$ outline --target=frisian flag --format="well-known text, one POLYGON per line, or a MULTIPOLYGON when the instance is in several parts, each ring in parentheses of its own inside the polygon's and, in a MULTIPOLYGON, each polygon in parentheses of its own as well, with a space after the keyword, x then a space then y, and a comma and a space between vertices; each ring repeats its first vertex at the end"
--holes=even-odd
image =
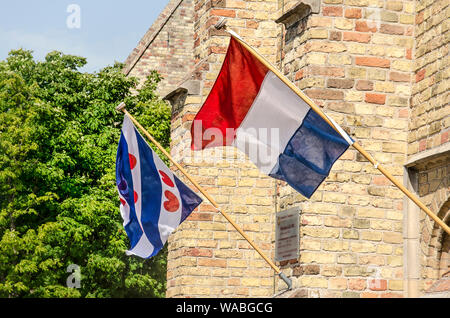
POLYGON ((339 125, 329 118, 340 134, 315 112, 306 102, 235 39, 231 37, 229 46, 222 67, 210 93, 194 119, 191 129, 192 142, 190 147, 195 150, 218 146, 234 146, 244 152, 260 171, 274 178, 285 181, 292 187, 309 199, 329 173, 334 163, 347 149, 354 142, 339 125))
POLYGON ((125 115, 118 147, 116 162, 116 180, 120 201, 120 209, 125 230, 129 238, 131 247, 126 253, 130 255, 136 255, 143 258, 148 258, 157 254, 162 248, 170 235, 191 213, 202 201, 200 197, 176 177, 151 148, 136 129, 129 117, 125 115))

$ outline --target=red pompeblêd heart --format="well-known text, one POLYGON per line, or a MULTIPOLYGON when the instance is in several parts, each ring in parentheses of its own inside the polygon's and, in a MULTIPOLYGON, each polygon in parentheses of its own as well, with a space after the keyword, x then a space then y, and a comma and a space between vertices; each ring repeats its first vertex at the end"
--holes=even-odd
POLYGON ((170 187, 174 188, 174 184, 173 182, 167 174, 161 170, 159 170, 160 176, 161 174, 162 180, 163 182, 170 187))
POLYGON ((129 154, 129 158, 130 168, 131 170, 135 168, 137 161, 136 157, 132 154, 129 154))
POLYGON ((179 201, 177 197, 171 192, 167 190, 164 193, 164 194, 167 199, 167 201, 165 201, 163 205, 165 209, 169 212, 176 212, 179 208, 179 201))

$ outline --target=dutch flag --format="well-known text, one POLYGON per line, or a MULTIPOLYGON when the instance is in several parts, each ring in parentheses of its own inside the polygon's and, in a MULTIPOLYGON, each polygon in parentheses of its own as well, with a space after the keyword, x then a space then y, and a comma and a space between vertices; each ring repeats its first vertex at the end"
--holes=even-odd
POLYGON ((131 248, 127 251, 127 255, 136 255, 143 258, 148 258, 157 254, 162 248, 170 235, 190 214, 203 200, 175 176, 145 141, 134 126, 129 117, 125 115, 116 158, 116 180, 120 201, 120 210, 123 220, 123 225, 130 240, 131 248))
POLYGON ((301 98, 234 38, 232 37, 220 72, 210 93, 194 119, 191 129, 192 140, 191 149, 196 150, 218 146, 235 146, 247 155, 263 173, 286 182, 300 193, 309 198, 328 175, 334 163, 347 149, 354 142, 338 124, 329 119, 340 132, 339 134, 324 120, 301 98))

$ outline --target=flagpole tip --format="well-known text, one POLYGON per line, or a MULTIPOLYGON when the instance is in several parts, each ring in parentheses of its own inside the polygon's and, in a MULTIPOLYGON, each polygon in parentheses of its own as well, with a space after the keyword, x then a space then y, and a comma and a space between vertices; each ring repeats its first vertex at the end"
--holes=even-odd
POLYGON ((227 19, 223 17, 215 24, 215 28, 218 30, 219 30, 226 26, 227 19))
POLYGON ((116 111, 120 111, 124 109, 126 106, 127 105, 123 102, 122 102, 116 107, 116 111))

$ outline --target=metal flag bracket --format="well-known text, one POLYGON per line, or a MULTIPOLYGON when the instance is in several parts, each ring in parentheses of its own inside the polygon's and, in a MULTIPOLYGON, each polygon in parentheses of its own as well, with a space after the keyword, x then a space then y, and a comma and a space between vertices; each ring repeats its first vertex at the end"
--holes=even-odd
POLYGON ((291 290, 292 288, 292 280, 287 277, 284 273, 280 271, 279 274, 278 274, 281 279, 287 284, 288 288, 288 290, 291 290))

